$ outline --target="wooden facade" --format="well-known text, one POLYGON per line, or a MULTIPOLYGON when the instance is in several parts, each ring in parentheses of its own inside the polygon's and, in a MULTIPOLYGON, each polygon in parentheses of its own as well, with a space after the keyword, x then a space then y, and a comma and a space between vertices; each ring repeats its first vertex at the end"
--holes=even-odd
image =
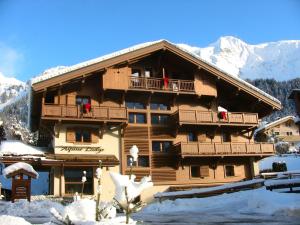
MULTIPOLYGON (((110 137, 118 139, 119 149, 113 151, 120 163, 119 171, 125 174, 129 172, 128 160, 129 156, 129 150, 133 145, 137 145, 139 149, 139 158, 133 170, 138 180, 145 175, 151 175, 155 185, 213 185, 245 179, 249 179, 254 176, 254 163, 260 158, 274 154, 274 145, 267 143, 256 143, 253 138, 253 132, 257 126, 260 119, 272 111, 281 107, 279 103, 269 97, 220 71, 165 41, 153 45, 116 56, 112 58, 36 83, 32 85, 33 94, 31 110, 32 129, 37 129, 44 132, 44 136, 53 135, 55 139, 53 156, 60 154, 57 148, 64 138, 69 151, 61 159, 72 157, 77 159, 79 166, 84 162, 82 147, 91 147, 90 151, 102 143, 107 142, 105 135, 113 130, 118 130, 117 134, 112 132, 110 137), (227 113, 221 113, 217 110, 219 106, 227 109, 227 113), (81 152, 76 152, 76 146, 80 146, 81 152), (73 128, 73 133, 67 131, 73 128), (92 132, 87 131, 92 128, 92 132), (65 136, 60 136, 65 132, 65 136)), ((109 153, 113 149, 103 149, 109 153)), ((102 155, 100 150, 95 155, 102 155)))

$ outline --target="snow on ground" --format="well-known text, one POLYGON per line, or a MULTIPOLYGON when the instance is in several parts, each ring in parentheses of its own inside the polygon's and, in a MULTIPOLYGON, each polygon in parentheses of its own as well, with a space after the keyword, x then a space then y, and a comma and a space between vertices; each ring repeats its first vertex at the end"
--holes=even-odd
POLYGON ((259 169, 260 171, 270 169, 272 169, 272 163, 275 162, 285 162, 287 166, 287 169, 288 171, 293 170, 300 170, 300 155, 298 154, 286 154, 282 155, 277 155, 265 158, 259 161, 259 169))
POLYGON ((21 217, 26 218, 37 217, 41 217, 52 218, 52 213, 51 215, 50 210, 53 206, 53 208, 57 209, 57 211, 62 212, 64 207, 59 203, 50 200, 36 201, 29 202, 26 200, 21 199, 23 200, 19 200, 14 203, 8 202, 1 202, 0 207, 0 215, 7 215, 21 217))
POLYGON ((154 196, 159 197, 163 197, 180 195, 193 194, 197 194, 206 193, 214 191, 224 190, 226 189, 238 187, 253 184, 258 184, 263 182, 265 180, 263 179, 255 179, 247 181, 233 183, 229 183, 224 185, 214 187, 206 188, 201 188, 193 189, 185 191, 168 192, 158 193, 154 196))
POLYGON ((0 216, 0 224, 3 225, 31 225, 31 224, 22 218, 18 217, 9 216, 5 215, 1 215, 3 216, 0 216))
POLYGON ((149 205, 139 213, 143 215, 148 214, 163 214, 170 213, 174 214, 179 213, 184 214, 184 212, 189 213, 195 212, 199 214, 211 212, 212 217, 215 212, 223 212, 221 213, 236 215, 243 214, 256 213, 268 215, 286 215, 284 216, 300 215, 300 194, 280 193, 268 191, 263 187, 259 189, 246 191, 237 192, 229 194, 225 194, 217 196, 205 198, 179 199, 174 201, 168 200, 164 201, 161 203, 157 202, 149 205))

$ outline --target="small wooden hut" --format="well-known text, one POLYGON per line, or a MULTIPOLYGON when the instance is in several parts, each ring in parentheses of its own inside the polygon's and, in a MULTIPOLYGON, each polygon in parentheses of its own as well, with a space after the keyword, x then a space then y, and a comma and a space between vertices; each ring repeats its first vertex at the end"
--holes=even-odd
POLYGON ((34 179, 38 178, 38 174, 33 168, 31 165, 23 162, 19 162, 13 164, 9 166, 4 169, 3 174, 6 178, 12 178, 12 194, 11 201, 14 202, 16 198, 17 199, 27 199, 29 202, 31 199, 31 178, 35 178, 34 179))

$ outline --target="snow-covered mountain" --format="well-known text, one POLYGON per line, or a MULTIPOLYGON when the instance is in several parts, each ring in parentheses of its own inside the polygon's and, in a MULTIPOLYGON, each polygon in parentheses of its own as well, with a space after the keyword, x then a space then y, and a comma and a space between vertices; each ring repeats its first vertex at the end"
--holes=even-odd
POLYGON ((0 71, 0 109, 10 101, 20 94, 24 92, 26 88, 26 84, 23 82, 14 78, 5 77, 0 71))
POLYGON ((239 76, 244 79, 271 78, 280 81, 300 77, 300 40, 291 40, 265 43, 254 45, 250 45, 239 39, 231 36, 226 36, 220 38, 215 42, 204 48, 194 47, 184 44, 180 44, 178 45, 199 56, 206 61, 215 65, 230 74, 239 76))

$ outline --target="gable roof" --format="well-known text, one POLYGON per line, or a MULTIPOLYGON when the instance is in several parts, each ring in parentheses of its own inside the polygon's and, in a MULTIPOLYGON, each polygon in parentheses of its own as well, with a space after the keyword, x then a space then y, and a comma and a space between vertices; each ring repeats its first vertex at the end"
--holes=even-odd
POLYGON ((269 129, 274 127, 278 125, 288 121, 291 120, 296 123, 296 117, 292 116, 287 116, 282 118, 281 118, 272 122, 262 126, 255 130, 255 133, 262 132, 266 130, 270 130, 269 129))
POLYGON ((59 67, 56 69, 49 70, 31 80, 32 87, 34 91, 40 91, 47 87, 68 81, 67 80, 76 78, 94 71, 103 69, 131 59, 139 58, 152 52, 163 49, 168 50, 193 63, 215 75, 219 78, 228 82, 234 85, 240 89, 277 109, 281 109, 281 102, 277 99, 238 77, 230 74, 224 71, 199 57, 199 56, 178 45, 172 43, 166 40, 160 40, 156 41, 143 43, 106 55, 68 67, 59 67))

